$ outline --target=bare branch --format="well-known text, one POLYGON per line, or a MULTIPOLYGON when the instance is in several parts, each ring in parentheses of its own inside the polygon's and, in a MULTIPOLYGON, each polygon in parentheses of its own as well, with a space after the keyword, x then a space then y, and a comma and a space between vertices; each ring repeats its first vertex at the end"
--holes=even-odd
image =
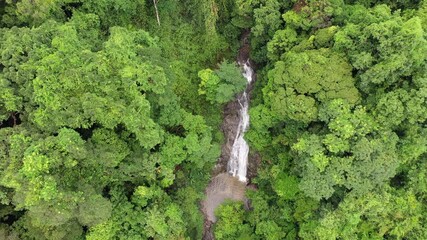
POLYGON ((153 0, 154 5, 157 19, 158 24, 160 27, 160 19, 158 11, 157 4, 159 0, 153 0))

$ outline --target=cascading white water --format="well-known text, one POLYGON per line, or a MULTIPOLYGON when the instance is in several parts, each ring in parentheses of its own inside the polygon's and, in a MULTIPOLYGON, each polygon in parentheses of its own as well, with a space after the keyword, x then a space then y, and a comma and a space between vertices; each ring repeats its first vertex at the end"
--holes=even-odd
MULTIPOLYGON (((238 100, 240 105, 239 118, 239 122, 237 131, 235 139, 232 148, 230 158, 228 162, 228 172, 232 175, 238 177, 239 181, 246 182, 247 178, 246 179, 248 159, 249 147, 247 143, 244 139, 244 134, 247 130, 249 126, 249 113, 248 115, 249 99, 247 89, 241 95, 238 100)), ((249 85, 252 81, 254 73, 253 69, 250 66, 248 59, 245 63, 239 63, 239 65, 243 66, 243 75, 247 81, 249 85)))

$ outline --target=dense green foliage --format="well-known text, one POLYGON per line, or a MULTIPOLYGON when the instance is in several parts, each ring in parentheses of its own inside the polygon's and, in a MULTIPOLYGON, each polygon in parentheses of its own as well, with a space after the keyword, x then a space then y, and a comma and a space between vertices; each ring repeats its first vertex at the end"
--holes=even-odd
MULTIPOLYGON (((212 167, 219 155, 220 134, 217 129, 221 118, 221 105, 210 105, 198 92, 199 79, 197 74, 200 70, 216 66, 219 60, 235 56, 239 30, 226 22, 234 8, 233 1, 186 1, 182 3, 161 1, 157 4, 161 25, 157 24, 154 5, 148 1, 31 1, 9 1, 1 7, 2 19, 0 33, 0 219, 0 239, 11 239, 168 239, 201 238, 203 219, 198 207, 212 167), (229 48, 231 54, 218 54, 229 48)), ((221 80, 233 86, 233 77, 241 73, 234 65, 224 62, 216 73, 221 80)), ((231 99, 236 92, 242 89, 241 77, 234 91, 222 98, 231 99)))
POLYGON ((212 168, 220 154, 223 138, 219 130, 223 105, 245 88, 246 83, 234 61, 239 44, 239 36, 243 29, 250 29, 251 59, 256 62, 258 74, 250 110, 251 128, 246 137, 253 151, 258 151, 263 161, 254 180, 258 190, 247 190, 252 208, 247 212, 241 203, 228 202, 217 209, 218 223, 213 227, 217 239, 427 239, 427 126, 427 1, 377 0, 251 0, 186 0, 182 1, 108 0, 7 0, 0 4, 0 239, 74 240, 137 239, 202 239, 203 218, 199 205, 212 168))
POLYGON ((199 87, 199 95, 206 95, 206 99, 212 104, 223 104, 232 100, 236 94, 241 92, 245 89, 246 85, 246 80, 242 75, 239 68, 233 64, 232 64, 225 61, 219 65, 219 69, 215 71, 210 69, 206 69, 199 71, 198 75, 201 80, 199 87))
MULTIPOLYGON (((427 147, 425 123, 427 119, 426 111, 427 41, 427 1, 344 1, 337 0, 307 1, 300 0, 289 5, 274 1, 253 1, 239 12, 239 17, 251 18, 253 58, 262 63, 263 67, 258 70, 258 79, 251 111, 251 128, 247 135, 252 147, 260 152, 263 158, 263 164, 256 179, 258 190, 248 193, 252 200, 253 210, 240 218, 233 229, 248 225, 243 232, 232 232, 244 238, 249 234, 251 239, 368 239, 427 239, 427 200, 425 167, 427 147)), ((231 234, 228 229, 217 228, 217 235, 231 234)), ((224 221, 228 221, 227 208, 221 212, 224 221)))

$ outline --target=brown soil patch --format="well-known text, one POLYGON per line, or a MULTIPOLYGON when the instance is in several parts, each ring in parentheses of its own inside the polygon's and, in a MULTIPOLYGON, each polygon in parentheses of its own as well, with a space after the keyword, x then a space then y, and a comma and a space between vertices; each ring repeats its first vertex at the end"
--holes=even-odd
POLYGON ((307 4, 306 0, 299 0, 299 1, 295 3, 292 10, 296 12, 297 13, 301 12, 302 8, 306 6, 307 6, 308 2, 307 4))

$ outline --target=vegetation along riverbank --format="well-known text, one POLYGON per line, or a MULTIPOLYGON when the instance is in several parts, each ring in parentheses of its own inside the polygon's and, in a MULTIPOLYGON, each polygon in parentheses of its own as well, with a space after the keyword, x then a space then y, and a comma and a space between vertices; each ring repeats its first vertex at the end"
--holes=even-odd
POLYGON ((209 201, 207 194, 221 199, 224 193, 236 201, 222 201, 209 217, 215 222, 209 233, 214 239, 293 239, 427 239, 427 14, 427 1, 377 0, 178 0, 7 0, 0 2, 0 239, 15 240, 202 239, 206 229, 203 202, 209 201), (256 73, 247 91, 247 69, 238 61, 244 56, 256 73), (246 108, 244 121, 233 121, 231 111, 246 108), (230 137, 225 129, 235 125, 245 130, 230 137), (216 178, 218 174, 236 186, 233 191, 216 178), (223 192, 207 191, 213 181, 223 192), (249 155, 246 169, 239 156, 249 155), (248 93, 247 106, 241 98, 244 92, 248 93), (233 145, 243 147, 233 153, 233 145))

